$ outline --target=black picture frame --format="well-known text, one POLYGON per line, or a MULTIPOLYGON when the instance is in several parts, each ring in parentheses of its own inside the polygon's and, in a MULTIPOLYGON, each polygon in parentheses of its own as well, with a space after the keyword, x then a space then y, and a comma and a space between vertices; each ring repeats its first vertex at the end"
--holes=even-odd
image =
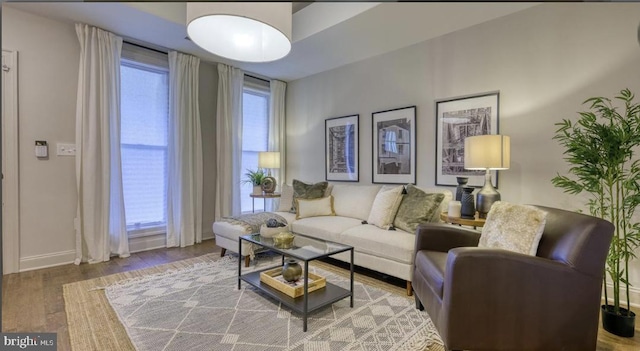
POLYGON ((416 184, 416 142, 416 105, 372 113, 372 182, 387 184, 416 184))
MULTIPOLYGON (((464 139, 468 136, 495 134, 499 134, 499 91, 494 91, 478 94, 436 100, 436 158, 435 173, 436 185, 445 186, 457 186, 456 177, 468 177, 467 186, 480 187, 485 183, 485 171, 471 170, 464 170, 464 139)), ((492 179, 498 187, 498 171, 492 170, 492 179)))
POLYGON ((325 180, 330 181, 359 182, 359 114, 344 116, 325 119, 325 180))

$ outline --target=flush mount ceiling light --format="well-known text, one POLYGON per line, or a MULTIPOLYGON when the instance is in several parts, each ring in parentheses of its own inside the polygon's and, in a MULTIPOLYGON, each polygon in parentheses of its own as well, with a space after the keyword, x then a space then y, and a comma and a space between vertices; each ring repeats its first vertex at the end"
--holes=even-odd
POLYGON ((199 3, 187 3, 187 31, 190 39, 203 49, 216 55, 233 60, 249 62, 265 62, 274 61, 284 57, 288 54, 291 48, 292 8, 291 3, 260 3, 238 2, 217 2, 199 3))

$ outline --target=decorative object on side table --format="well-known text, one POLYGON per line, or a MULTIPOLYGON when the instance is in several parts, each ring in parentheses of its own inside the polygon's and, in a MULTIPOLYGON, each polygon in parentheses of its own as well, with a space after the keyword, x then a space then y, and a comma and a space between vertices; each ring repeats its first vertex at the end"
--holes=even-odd
POLYGON ((461 218, 470 219, 474 218, 476 211, 475 207, 473 194, 474 188, 472 187, 463 187, 463 193, 461 197, 461 218))
POLYGON ((359 114, 349 116, 330 118, 325 120, 325 176, 327 181, 346 181, 355 182, 359 181, 359 114))
POLYGON ((274 192, 276 188, 277 184, 275 178, 271 176, 271 169, 280 169, 280 152, 259 152, 258 167, 268 170, 268 174, 262 181, 261 185, 262 191, 266 194, 270 194, 274 192))
POLYGON ((300 264, 294 259, 286 259, 282 269, 282 275, 284 280, 288 282, 294 282, 300 279, 302 275, 302 268, 300 264))
POLYGON ((265 172, 259 168, 255 171, 247 169, 245 176, 246 177, 242 182, 243 184, 250 183, 253 185, 253 195, 262 195, 262 190, 261 185, 265 177, 265 172))
POLYGON ((461 217, 461 202, 459 201, 450 201, 449 203, 447 215, 452 218, 461 217))
POLYGON ((288 249, 292 247, 293 241, 295 237, 291 232, 285 231, 281 232, 273 237, 274 242, 274 246, 275 246, 280 249, 288 249))
MULTIPOLYGON (((486 93, 436 100, 436 165, 435 169, 436 175, 436 185, 451 186, 456 186, 456 181, 458 176, 468 177, 468 186, 481 187, 484 181, 484 172, 465 169, 465 139, 472 136, 494 134, 498 134, 499 110, 499 92, 490 92, 486 93)), ((497 187, 497 177, 494 178, 497 187)))
POLYGON ((457 184, 458 184, 456 188, 455 199, 456 201, 460 201, 462 196, 463 190, 463 189, 466 185, 468 182, 468 177, 456 177, 457 184))
POLYGON ((476 208, 481 219, 486 217, 493 203, 502 199, 499 193, 494 187, 491 180, 491 170, 505 170, 510 168, 510 137, 502 135, 479 135, 465 138, 465 169, 476 170, 486 170, 484 186, 477 194, 477 204, 476 208))
POLYGON ((605 284, 607 275, 611 279, 613 294, 613 303, 609 303, 608 288, 603 289, 605 305, 601 305, 603 329, 616 335, 626 337, 633 337, 635 328, 635 313, 630 310, 629 260, 635 257, 635 252, 640 243, 640 228, 635 211, 640 204, 640 188, 638 184, 640 169, 635 152, 640 146, 640 103, 634 102, 634 95, 627 89, 623 89, 615 98, 622 106, 613 106, 611 99, 604 97, 595 97, 587 99, 584 103, 588 105, 591 111, 579 113, 577 122, 566 119, 556 124, 558 128, 554 137, 565 148, 564 159, 570 164, 569 173, 573 178, 559 174, 551 180, 554 186, 564 189, 565 193, 576 194, 587 193, 590 197, 587 202, 591 215, 610 221, 616 227, 605 265, 605 284), (621 307, 621 293, 625 294, 626 308, 621 307))
POLYGON ((372 113, 373 124, 372 135, 373 157, 372 164, 373 172, 372 183, 416 184, 416 106, 402 108, 372 113))

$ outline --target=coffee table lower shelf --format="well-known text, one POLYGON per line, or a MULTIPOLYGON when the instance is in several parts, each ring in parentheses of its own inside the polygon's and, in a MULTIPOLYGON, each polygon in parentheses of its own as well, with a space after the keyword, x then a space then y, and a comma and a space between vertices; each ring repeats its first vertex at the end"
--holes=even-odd
MULTIPOLYGON (((243 281, 244 281, 255 287, 260 291, 277 300, 286 306, 299 313, 304 314, 304 296, 293 298, 278 290, 268 285, 261 282, 259 273, 266 270, 261 270, 244 274, 239 277, 243 281)), ((350 291, 329 282, 327 282, 325 287, 312 292, 308 293, 308 313, 326 306, 345 298, 351 296, 350 291)))

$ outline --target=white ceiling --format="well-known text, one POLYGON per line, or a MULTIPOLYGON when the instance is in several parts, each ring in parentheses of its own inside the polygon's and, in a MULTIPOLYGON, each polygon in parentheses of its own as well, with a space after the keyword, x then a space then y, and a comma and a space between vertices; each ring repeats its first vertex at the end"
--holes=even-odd
POLYGON ((278 61, 267 63, 244 63, 227 60, 206 52, 186 38, 186 3, 62 3, 48 2, 44 3, 6 2, 2 5, 64 21, 88 23, 113 32, 126 38, 160 48, 167 48, 196 55, 206 61, 223 62, 266 77, 290 81, 379 55, 535 6, 537 3, 516 2, 512 3, 413 3, 315 2, 295 12, 293 16, 293 45, 289 55, 278 61))

